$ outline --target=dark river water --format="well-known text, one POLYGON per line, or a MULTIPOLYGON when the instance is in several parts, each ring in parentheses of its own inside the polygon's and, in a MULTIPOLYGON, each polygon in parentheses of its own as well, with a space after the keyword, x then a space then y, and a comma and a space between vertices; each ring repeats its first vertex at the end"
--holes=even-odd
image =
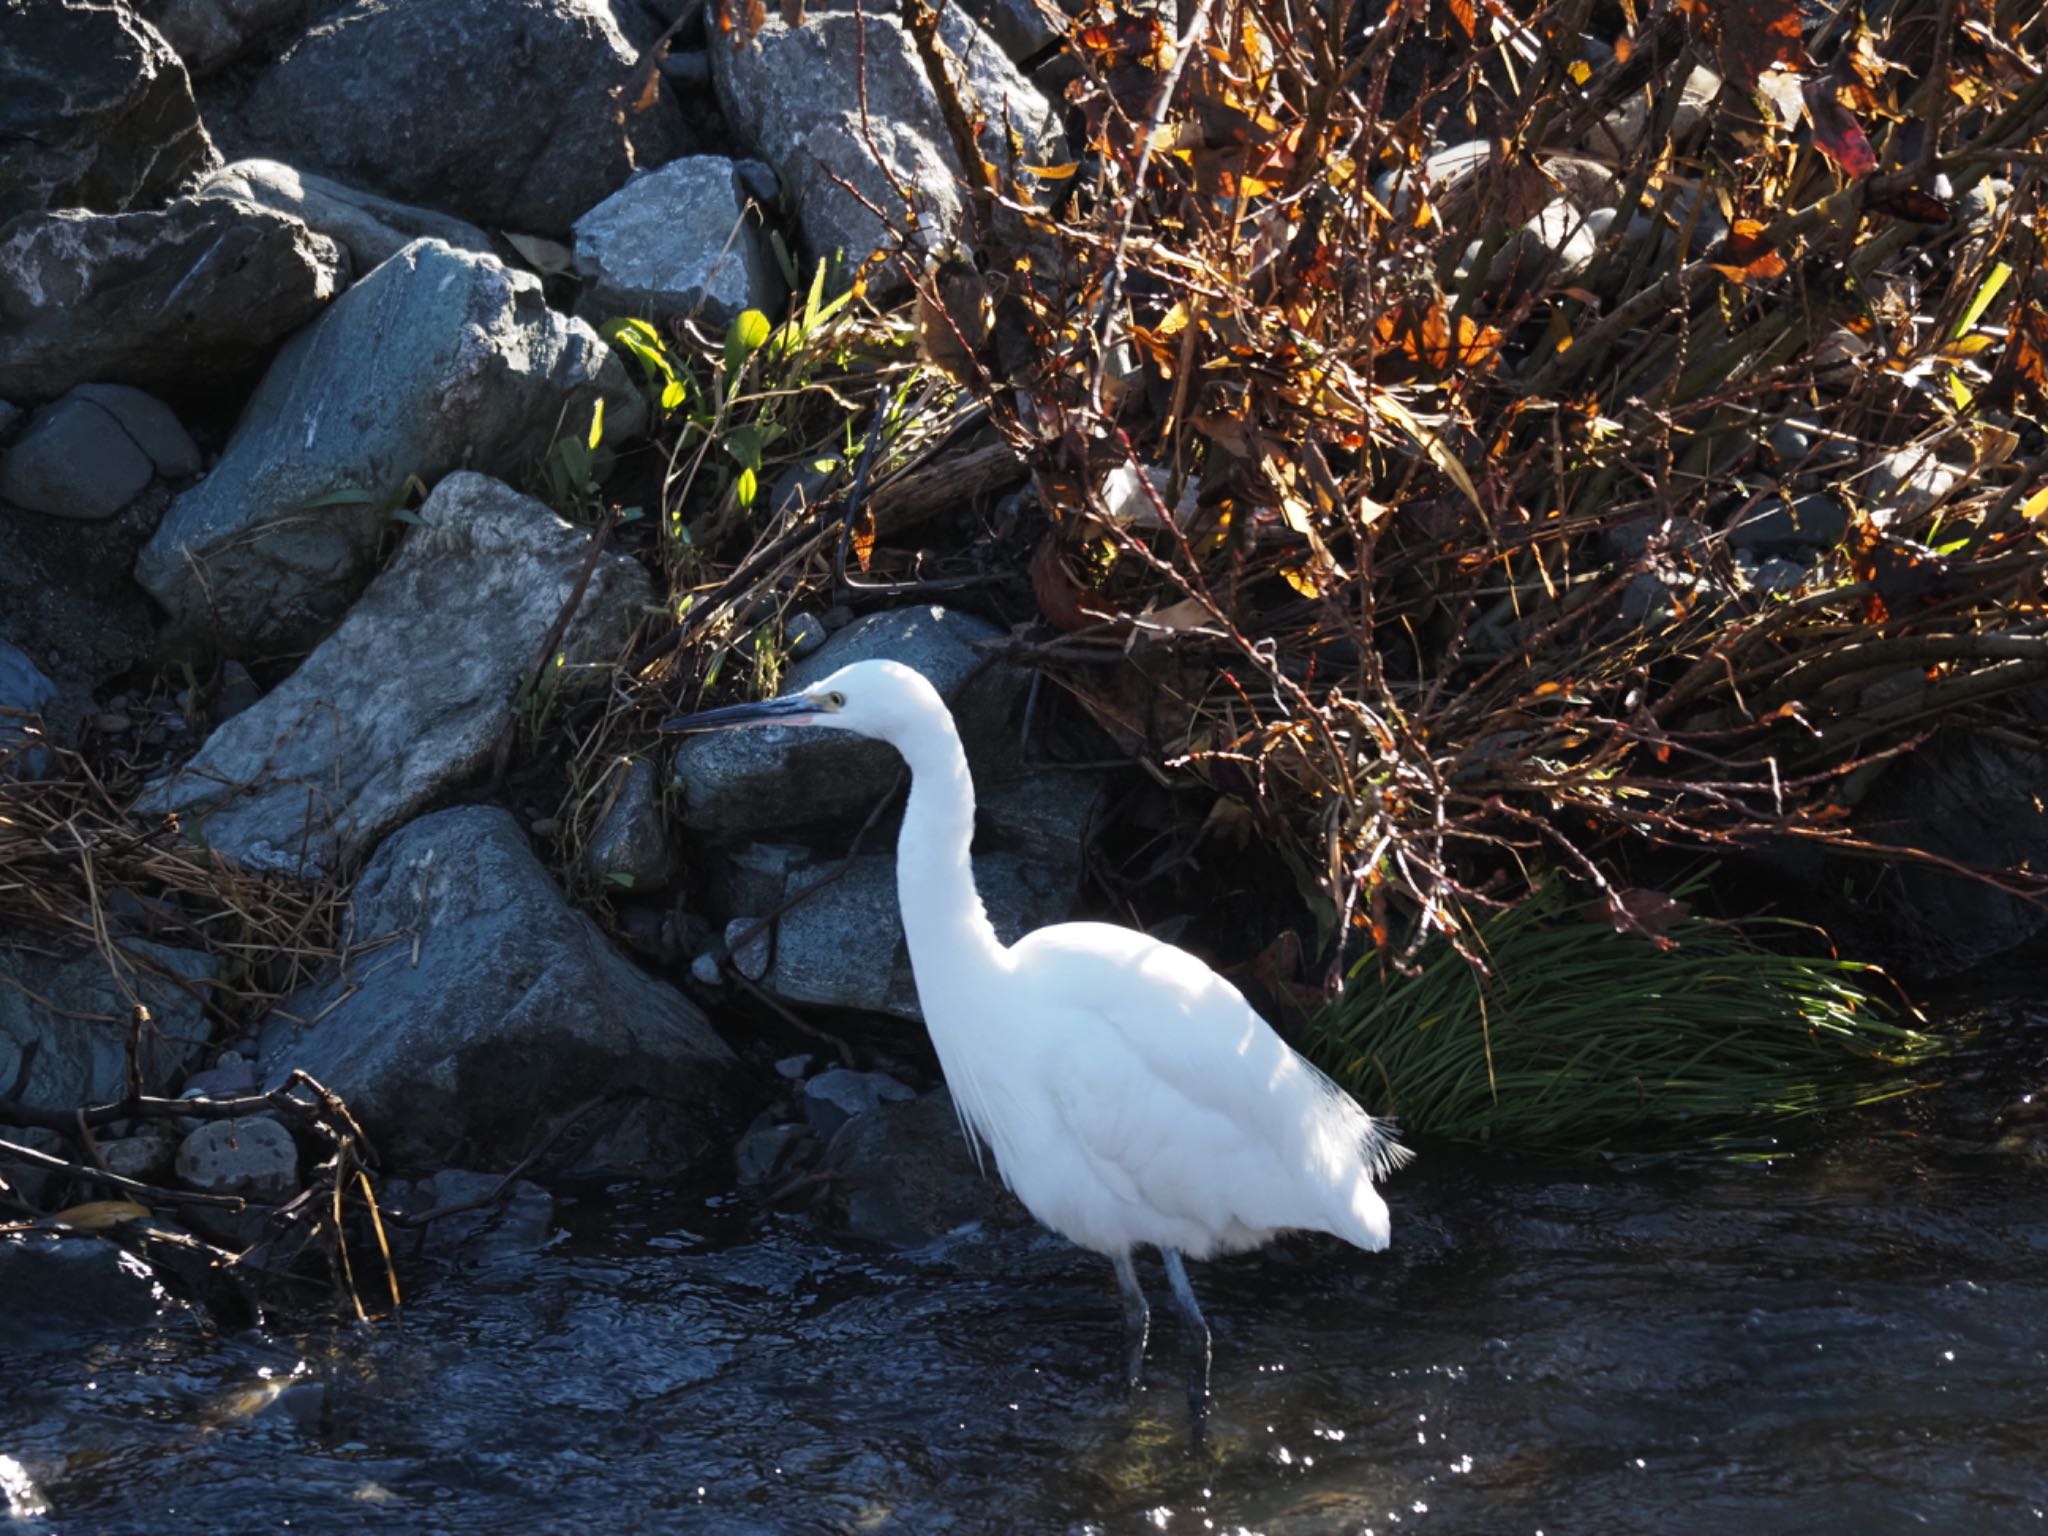
POLYGON ((419 1277, 400 1321, 316 1331, 209 1334, 178 1310, 131 1334, 62 1337, 0 1371, 0 1489, 14 1507, 7 1533, 345 1531, 1582 1533, 2048 1532, 2048 1138, 2029 1128, 2028 1084, 1994 1069, 1970 1087, 1843 1125, 1779 1161, 1559 1171, 1467 1154, 1432 1154, 1391 1183, 1396 1247, 1377 1257, 1306 1239, 1193 1270, 1217 1337, 1211 1454, 1190 1458, 1172 1310, 1154 1264, 1155 1332, 1147 1387, 1132 1399, 1112 1382, 1121 1320, 1107 1264, 1028 1227, 969 1229, 914 1253, 877 1252, 722 1192, 589 1191, 560 1205, 548 1247, 419 1277))

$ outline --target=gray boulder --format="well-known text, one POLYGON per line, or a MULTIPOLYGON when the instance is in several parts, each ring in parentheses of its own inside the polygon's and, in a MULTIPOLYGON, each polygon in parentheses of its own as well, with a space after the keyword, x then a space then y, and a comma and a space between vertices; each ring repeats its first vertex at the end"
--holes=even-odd
POLYGON ((316 24, 259 75, 219 133, 238 155, 270 155, 398 200, 441 207, 473 222, 550 235, 562 235, 578 215, 622 184, 636 166, 659 165, 691 147, 679 106, 663 89, 646 99, 637 94, 636 63, 653 33, 624 0, 355 0, 316 24))
POLYGON ((486 1202, 415 1227, 387 1221, 387 1234, 399 1259, 428 1258, 470 1266, 532 1254, 545 1246, 553 1230, 555 1199, 545 1188, 522 1178, 506 1186, 502 1175, 446 1167, 421 1180, 386 1180, 379 1187, 379 1203, 386 1213, 416 1218, 441 1209, 486 1202))
POLYGON ((967 0, 965 8, 969 15, 991 34, 1009 58, 1020 61, 1040 52, 1065 33, 1068 18, 1060 6, 1048 0, 967 0))
POLYGON ((179 1181, 192 1190, 210 1195, 241 1196, 260 1203, 277 1204, 296 1192, 299 1186, 298 1150, 288 1130, 272 1118, 260 1117, 206 1122, 186 1136, 175 1155, 175 1171, 179 1181))
MULTIPOLYGON (((118 1100, 126 1095, 132 1006, 97 952, 66 959, 24 949, 0 949, 0 1089, 12 1087, 25 1104, 67 1110, 118 1100)), ((138 1037, 135 1057, 145 1092, 166 1093, 203 1050, 210 1030, 199 1000, 219 972, 215 958, 139 940, 124 940, 118 946, 129 987, 152 1016, 138 1037)), ((0 1173, 31 1199, 38 1198, 50 1175, 10 1164, 0 1156, 0 1173)), ((47 1144, 53 1137, 23 1132, 31 1142, 47 1144)))
POLYGON ((134 387, 115 384, 85 384, 74 389, 68 398, 86 402, 110 414, 123 433, 150 458, 158 475, 175 480, 195 475, 203 466, 202 455, 173 410, 162 401, 134 387))
POLYGON ((193 79, 202 79, 255 50, 269 33, 298 21, 307 9, 310 0, 137 0, 137 7, 176 52, 193 79))
POLYGON ((992 1220, 1014 1223, 1024 1220, 1022 1209, 1000 1184, 992 1164, 984 1174, 963 1135, 949 1094, 943 1088, 908 1102, 885 1104, 847 1121, 831 1139, 818 1166, 835 1206, 829 1214, 855 1236, 897 1247, 920 1247, 965 1227, 992 1220))
MULTIPOLYGON (((2048 780, 2039 751, 1961 729, 1948 729, 1889 766, 1857 809, 1857 823, 1872 841, 1914 845, 1968 868, 2039 870, 2048 866, 2048 815, 2042 811, 2048 780)), ((1961 874, 1900 860, 1880 864, 1844 858, 1834 861, 1836 887, 1859 891, 1890 931, 1881 948, 1890 966, 1925 979, 1955 975, 1991 960, 2048 933, 2048 913, 2041 905, 1961 874)), ((2013 706, 2035 723, 2048 719, 2048 689, 2036 687, 2018 696, 2013 706)), ((1916 668, 1900 677, 1897 695, 1927 684, 1916 668)), ((1881 707, 1887 700, 1874 690, 1866 692, 1861 707, 1881 707)))
POLYGON ((1862 482, 1862 493, 1874 523, 1883 528, 1896 519, 1919 517, 1949 495, 1961 479, 1961 472, 1918 447, 1906 447, 1886 454, 1870 467, 1862 482))
MULTIPOLYGON (((132 1006, 97 952, 64 960, 23 949, 0 949, 0 972, 12 985, 0 985, 0 1084, 19 1084, 22 1101, 44 1107, 70 1108, 117 1100, 125 1095, 132 1006), (23 1056, 32 1041, 37 1044, 25 1078, 22 1073, 23 1056)), ((211 1030, 199 1001, 220 970, 216 958, 133 938, 117 944, 128 985, 152 1016, 139 1038, 136 1057, 145 1092, 166 1093, 201 1054, 211 1030)))
MULTIPOLYGON (((816 261, 842 252, 851 264, 895 239, 862 203, 863 197, 902 227, 907 193, 918 214, 911 236, 927 252, 949 247, 965 228, 961 167, 914 43, 894 16, 865 11, 865 36, 850 7, 815 11, 795 29, 773 16, 740 47, 712 46, 713 75, 723 113, 741 142, 776 169, 790 194, 806 251, 816 261)), ((967 111, 982 122, 982 154, 1005 173, 1018 153, 1025 163, 1044 163, 1060 133, 1056 113, 1042 93, 1018 71, 989 34, 962 10, 946 8, 940 28, 967 111)), ((896 291, 902 280, 886 268, 874 281, 875 290, 896 291)))
POLYGON ((650 758, 631 758, 614 763, 607 792, 610 797, 584 850, 585 869, 592 880, 610 887, 636 893, 661 889, 673 875, 674 860, 663 819, 658 770, 650 758))
POLYGON ((0 455, 0 501, 55 517, 94 522, 114 516, 141 494, 158 474, 187 477, 200 468, 199 452, 168 406, 139 390, 118 385, 82 385, 57 401, 36 411, 21 436, 0 455))
MULTIPOLYGON (((898 909, 894 855, 877 853, 858 855, 844 871, 775 919, 773 958, 763 984, 784 1000, 887 1014, 910 1021, 923 1020, 898 909)), ((973 873, 990 919, 1003 943, 1013 943, 1034 929, 1070 917, 1077 886, 1069 871, 1007 852, 975 855, 973 873)), ((788 899, 839 867, 839 860, 822 858, 790 868, 782 899, 788 899)))
MULTIPOLYGON (((97 1235, 49 1230, 0 1231, 0 1293, 8 1302, 0 1311, 0 1356, 16 1364, 41 1353, 74 1354, 80 1340, 145 1329, 159 1321, 161 1286, 145 1262, 97 1235)), ((38 1492, 31 1483, 17 1501, 17 1490, 10 1485, 11 1523, 40 1514, 38 1492)))
POLYGON ((179 386, 252 368, 266 358, 277 341, 315 316, 345 285, 350 269, 342 248, 283 214, 219 198, 181 198, 157 211, 103 214, 74 210, 20 217, 0 230, 0 396, 44 400, 91 380, 179 386))
POLYGON ((730 1053, 693 1004, 616 953, 593 922, 565 904, 510 815, 497 807, 452 808, 418 819, 387 839, 354 888, 350 919, 358 947, 345 972, 288 1001, 264 1028, 266 1070, 274 1082, 299 1067, 344 1096, 388 1161, 403 1169, 512 1160, 533 1145, 539 1126, 596 1095, 644 1090, 651 1096, 585 1116, 567 1146, 581 1168, 650 1176, 672 1176, 724 1147, 716 1126, 730 1053))
MULTIPOLYGON (((145 814, 177 809, 212 849, 251 867, 310 876, 336 872, 365 853, 381 836, 481 769, 513 713, 515 692, 586 562, 589 537, 541 504, 481 475, 461 471, 441 482, 420 511, 421 524, 336 629, 287 680, 215 730, 188 764, 137 802, 145 814)), ((600 558, 561 646, 570 664, 610 657, 652 598, 645 571, 624 555, 600 558)))
POLYGON ((180 622, 209 631, 230 651, 271 652, 310 646, 335 623, 372 570, 386 518, 409 475, 431 482, 459 466, 515 480, 539 457, 562 422, 587 423, 600 392, 609 393, 608 432, 630 434, 641 402, 619 361, 591 329, 546 307, 538 278, 429 239, 413 243, 350 290, 313 326, 286 345, 259 387, 220 461, 204 481, 178 497, 136 564, 136 577, 180 622))
MULTIPOLYGON (((851 662, 883 656, 920 670, 951 703, 971 765, 983 821, 1008 847, 1077 870, 1082 843, 1101 789, 1091 776, 1048 770, 1025 761, 1012 723, 1030 676, 1014 666, 987 663, 986 648, 1001 640, 1003 632, 982 619, 935 606, 915 606, 878 613, 852 623, 786 669, 783 692, 809 687, 851 662)), ((862 819, 898 779, 902 761, 887 745, 834 731, 769 727, 685 737, 674 751, 673 773, 681 788, 681 825, 715 839, 755 838, 821 823, 862 819)))
POLYGON ((246 159, 229 164, 205 176, 191 190, 196 198, 219 198, 268 208, 296 219, 347 249, 356 272, 369 273, 417 238, 435 238, 457 249, 490 253, 490 236, 476 226, 451 216, 389 199, 268 159, 246 159))
POLYGON ((819 1136, 829 1137, 850 1118, 873 1111, 884 1103, 914 1100, 915 1090, 885 1072, 832 1068, 807 1080, 803 1088, 803 1109, 806 1121, 819 1136))
POLYGON ((146 1183, 161 1183, 173 1170, 180 1137, 174 1125, 160 1119, 138 1122, 136 1133, 125 1137, 102 1137, 98 1143, 101 1156, 109 1172, 146 1183))
POLYGON ((186 180, 219 162, 198 113, 184 67, 161 36, 122 4, 97 4, 79 0, 0 0, 0 224, 23 213, 64 207, 116 212, 166 199, 186 180))
MULTIPOLYGON (((674 774, 682 789, 681 821, 690 830, 729 837, 752 836, 814 823, 861 816, 896 782, 902 761, 887 745, 838 732, 773 726, 744 731, 685 736, 674 753, 674 774)), ((985 649, 1002 639, 1002 632, 985 620, 936 606, 915 606, 879 613, 842 628, 815 652, 787 668, 782 691, 802 690, 852 662, 884 656, 916 668, 952 703, 979 784, 1009 753, 1009 715, 1029 678, 1012 668, 988 667, 985 649)))
POLYGON ((774 314, 782 305, 787 290, 765 239, 760 211, 741 184, 732 161, 713 156, 689 156, 638 176, 575 222, 575 261, 587 284, 580 308, 594 322, 627 315, 658 321, 695 314, 720 327, 748 308, 774 314))
POLYGON ((815 1148, 817 1139, 808 1125, 798 1122, 777 1123, 765 1115, 759 1117, 735 1145, 734 1162, 737 1181, 742 1188, 759 1190, 787 1178, 804 1153, 815 1148))

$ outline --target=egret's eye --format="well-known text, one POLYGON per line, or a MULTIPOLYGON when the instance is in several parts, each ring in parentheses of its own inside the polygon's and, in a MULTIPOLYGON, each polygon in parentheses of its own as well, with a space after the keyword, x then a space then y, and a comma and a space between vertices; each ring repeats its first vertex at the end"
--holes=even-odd
POLYGON ((823 694, 820 701, 828 709, 836 712, 844 708, 846 701, 843 693, 834 691, 823 694))

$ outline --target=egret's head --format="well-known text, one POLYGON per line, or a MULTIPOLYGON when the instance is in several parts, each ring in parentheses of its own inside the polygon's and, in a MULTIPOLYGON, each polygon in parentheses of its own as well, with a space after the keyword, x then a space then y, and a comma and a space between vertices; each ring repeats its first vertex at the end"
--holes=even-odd
POLYGON ((918 722, 945 713, 943 703, 928 681, 918 671, 891 660, 865 660, 848 665, 807 688, 768 700, 716 709, 663 722, 662 730, 695 732, 767 724, 828 727, 899 744, 918 722))

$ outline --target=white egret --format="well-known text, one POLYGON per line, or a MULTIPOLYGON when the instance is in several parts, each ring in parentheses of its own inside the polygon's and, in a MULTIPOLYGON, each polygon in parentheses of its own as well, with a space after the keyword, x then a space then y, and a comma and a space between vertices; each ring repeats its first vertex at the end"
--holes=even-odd
POLYGON ((1384 1126, 1282 1041, 1234 987, 1195 956, 1137 931, 1090 921, 1044 927, 1005 947, 987 919, 970 867, 975 800, 968 762, 946 703, 919 672, 888 660, 852 664, 800 693, 668 721, 663 729, 702 730, 761 724, 839 729, 889 743, 907 760, 913 779, 898 843, 898 896, 922 1013, 976 1159, 985 1143, 1006 1183, 1040 1223, 1113 1262, 1128 1325, 1127 1384, 1138 1384, 1150 1314, 1132 1265, 1134 1248, 1157 1247, 1185 1328, 1194 1441, 1201 1443, 1209 1395, 1209 1334, 1182 1262, 1258 1246, 1283 1229, 1325 1232, 1371 1252, 1389 1245, 1389 1213, 1373 1182, 1407 1159, 1384 1126))

